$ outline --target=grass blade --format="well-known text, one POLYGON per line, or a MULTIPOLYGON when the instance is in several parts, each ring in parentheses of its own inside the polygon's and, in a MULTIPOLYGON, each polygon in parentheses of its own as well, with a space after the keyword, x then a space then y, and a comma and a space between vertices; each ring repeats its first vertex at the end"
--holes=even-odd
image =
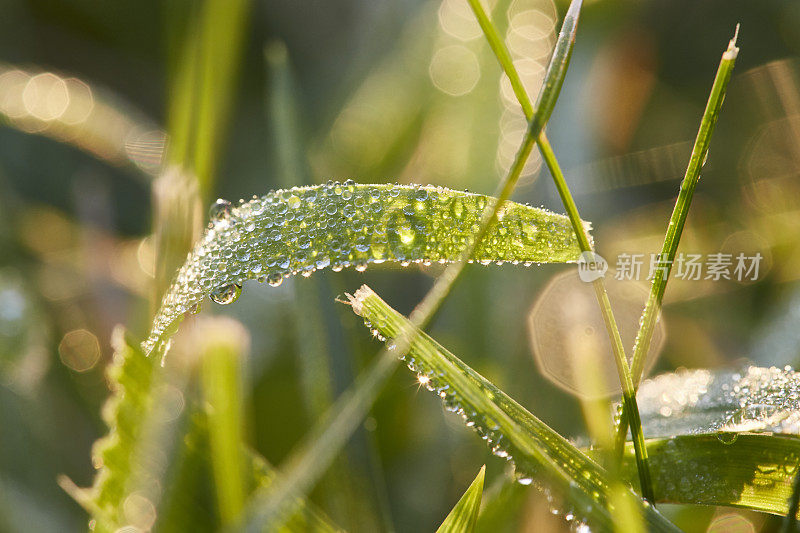
MULTIPOLYGON (((163 420, 168 419, 163 412, 169 381, 164 373, 156 372, 151 360, 146 359, 138 344, 119 326, 112 335, 113 361, 107 368, 106 373, 112 392, 102 409, 102 416, 109 429, 108 434, 95 442, 92 451, 92 462, 98 470, 91 488, 79 489, 70 480, 63 478, 59 480, 62 487, 91 514, 96 523, 95 531, 113 531, 131 522, 124 512, 124 503, 129 496, 163 473, 156 464, 148 459, 153 453, 162 452, 167 455, 169 450, 164 448, 166 438, 163 420)), ((154 502, 159 495, 140 491, 154 502)))
MULTIPOLYGON (((212 486, 214 473, 210 458, 212 454, 210 444, 209 421, 201 406, 193 405, 193 412, 189 414, 182 453, 178 460, 176 472, 169 485, 164 508, 159 514, 157 529, 163 531, 194 531, 217 530, 222 524, 222 520, 212 492, 197 488, 212 486)), ((312 504, 302 499, 296 499, 292 502, 293 512, 280 531, 292 533, 343 531, 321 511, 312 504)), ((240 446, 241 456, 243 460, 247 493, 269 486, 275 478, 275 470, 262 456, 244 446, 240 446)))
POLYGON ((244 504, 245 492, 241 445, 243 438, 241 359, 247 350, 248 336, 239 322, 222 317, 216 317, 195 323, 196 341, 202 365, 201 372, 203 391, 207 406, 211 458, 218 506, 222 524, 227 527, 238 522, 244 504))
MULTIPOLYGON (((647 461, 647 453, 643 435, 639 427, 634 384, 619 331, 603 281, 599 277, 593 284, 612 346, 623 394, 623 398, 629 412, 633 412, 631 423, 640 475, 640 484, 644 498, 652 502, 653 497, 647 461)), ((548 93, 557 93, 563 80, 573 47, 582 0, 573 0, 570 5, 546 76, 537 101, 537 109, 549 102, 548 93)), ((532 125, 537 122, 539 113, 535 113, 506 47, 478 0, 468 0, 489 43, 509 79, 526 116, 532 125)), ((535 140, 550 171, 560 197, 569 217, 582 252, 592 254, 591 240, 582 224, 578 210, 554 153, 544 133, 540 131, 535 140)))
POLYGON ((739 28, 737 24, 736 33, 729 43, 727 50, 723 53, 701 121, 690 159, 668 227, 659 260, 659 265, 655 272, 651 286, 651 292, 642 315, 641 326, 637 334, 631 368, 635 382, 638 384, 664 294, 672 264, 674 260, 696 186, 699 181, 701 172, 706 160, 712 135, 724 100, 727 88, 739 50, 736 46, 739 28))
MULTIPOLYGON (((638 393, 644 427, 648 434, 660 438, 649 441, 656 497, 660 501, 741 507, 776 514, 786 514, 790 508, 788 502, 800 455, 800 375, 793 370, 750 366, 738 371, 718 371, 698 370, 664 374, 643 383, 638 393)), ((628 444, 625 457, 627 474, 632 475, 632 463, 628 444)))
MULTIPOLYGON (((651 285, 651 290, 640 320, 640 326, 635 340, 631 365, 631 371, 635 386, 638 386, 660 309, 672 264, 674 260, 696 186, 707 157, 711 138, 723 103, 727 88, 739 50, 736 46, 739 26, 736 31, 721 59, 701 121, 688 166, 680 187, 679 195, 669 222, 663 246, 651 285)), ((624 408, 617 434, 617 444, 619 449, 626 438, 628 427, 628 408, 624 408)))
MULTIPOLYGON (((438 394, 448 410, 461 414, 467 424, 482 436, 495 454, 513 462, 521 481, 530 483, 533 477, 542 477, 553 487, 561 492, 574 507, 571 512, 580 519, 588 521, 602 530, 613 528, 614 519, 608 505, 614 484, 602 468, 500 390, 422 332, 418 333, 406 351, 396 346, 393 351, 403 357, 422 385, 438 394)), ((396 338, 410 327, 410 321, 395 311, 365 285, 350 299, 355 313, 363 317, 366 323, 388 339, 388 346, 393 347, 396 338)), ((637 497, 632 497, 637 509, 651 530, 674 531, 674 527, 652 508, 637 497)))
MULTIPOLYGON (((361 385, 357 384, 350 392, 344 395, 334 408, 340 407, 341 413, 331 417, 314 431, 304 446, 305 452, 296 456, 298 460, 285 470, 284 486, 279 490, 275 489, 272 495, 265 494, 255 497, 250 505, 252 517, 248 522, 248 528, 253 531, 263 528, 264 523, 272 523, 288 495, 293 494, 289 488, 306 490, 321 473, 322 468, 329 464, 330 458, 352 432, 376 397, 378 391, 395 367, 397 361, 387 350, 383 350, 370 370, 365 372, 361 385), (327 452, 328 462, 319 459, 313 452, 321 448, 327 452)), ((397 345, 401 351, 410 346, 417 333, 417 328, 424 328, 434 316, 463 270, 465 262, 472 260, 489 239, 484 240, 495 224, 506 224, 508 210, 517 204, 507 203, 518 181, 534 143, 552 112, 566 72, 566 63, 561 69, 551 61, 545 80, 545 88, 540 95, 540 100, 547 103, 537 110, 536 115, 542 114, 540 120, 532 120, 510 170, 498 187, 497 197, 479 205, 480 217, 478 224, 473 224, 471 233, 454 250, 461 249, 457 262, 450 264, 431 289, 411 313, 410 326, 397 338, 397 345), (556 75, 562 79, 555 80, 556 75)), ((566 41, 572 44, 574 35, 561 32, 559 43, 566 41)), ((464 205, 454 201, 454 216, 459 219, 464 205)), ((569 54, 559 56, 558 60, 568 62, 569 54)), ((500 260, 510 260, 505 256, 500 260)))
MULTIPOLYGON (((655 494, 657 502, 737 507, 784 516, 790 511, 789 500, 792 493, 794 476, 797 471, 797 460, 800 455, 800 440, 795 436, 780 436, 744 433, 740 434, 710 434, 677 436, 668 438, 648 439, 655 494)), ((636 479, 635 464, 631 444, 627 443, 622 470, 628 479, 636 479)))
MULTIPOLYGON (((246 279, 256 279, 276 285, 291 274, 309 275, 318 269, 330 267, 335 270, 351 266, 362 271, 368 264, 395 261, 407 264, 411 262, 452 262, 462 257, 463 244, 473 238, 479 223, 485 220, 484 207, 497 201, 489 197, 429 186, 363 185, 330 182, 326 185, 278 191, 231 208, 225 204, 223 213, 215 218, 180 270, 174 283, 164 298, 144 348, 147 353, 164 344, 185 313, 201 302, 204 296, 213 294, 216 301, 228 303, 234 299, 246 279)), ((492 261, 535 262, 561 262, 577 260, 579 250, 566 217, 532 207, 509 203, 504 206, 502 221, 495 221, 487 227, 489 238, 482 245, 470 247, 468 259, 487 264, 492 261)))
POLYGON ((480 470, 478 474, 456 505, 451 511, 437 530, 437 533, 471 533, 475 528, 480 508, 484 485, 485 465, 480 470))
MULTIPOLYGON (((334 357, 345 357, 345 351, 327 328, 325 308, 319 304, 328 300, 333 292, 328 279, 312 277, 300 283, 292 283, 295 335, 300 372, 300 383, 310 421, 321 420, 335 400, 333 371, 334 357)), ((271 129, 280 186, 288 188, 295 185, 313 185, 310 165, 303 148, 300 106, 298 100, 297 83, 290 64, 288 50, 282 41, 275 41, 265 47, 264 53, 269 82, 267 87, 268 119, 271 129)), ((348 516, 352 521, 343 525, 353 529, 377 527, 365 500, 373 494, 386 532, 393 529, 385 483, 378 462, 378 451, 373 435, 361 429, 361 436, 368 446, 368 454, 342 455, 336 459, 319 482, 317 492, 323 495, 327 508, 338 516, 348 516), (347 473, 353 468, 371 472, 369 487, 363 487, 357 478, 347 473), (350 512, 358 508, 358 513, 350 512)))
MULTIPOLYGON (((171 89, 174 97, 170 99, 168 127, 170 134, 170 147, 168 158, 171 165, 179 165, 196 177, 201 198, 207 199, 213 187, 216 162, 234 87, 250 4, 249 0, 206 0, 200 5, 190 5, 189 24, 172 72, 171 89)), ((188 16, 182 6, 172 6, 176 18, 188 16)), ((175 20, 178 25, 184 22, 175 20)))
MULTIPOLYGON (((24 132, 45 136, 84 151, 92 156, 113 166, 131 165, 141 171, 141 178, 151 179, 160 166, 164 145, 164 134, 155 122, 117 95, 102 87, 75 77, 59 76, 52 72, 23 69, 16 65, 0 63, 0 78, 13 79, 14 83, 4 83, 0 90, 0 101, 22 103, 22 92, 32 78, 43 75, 55 77, 67 92, 69 103, 60 117, 44 122, 23 105, 11 106, 7 103, 0 106, 0 123, 17 128, 24 132)), ((36 96, 44 101, 48 92, 43 91, 36 96)))

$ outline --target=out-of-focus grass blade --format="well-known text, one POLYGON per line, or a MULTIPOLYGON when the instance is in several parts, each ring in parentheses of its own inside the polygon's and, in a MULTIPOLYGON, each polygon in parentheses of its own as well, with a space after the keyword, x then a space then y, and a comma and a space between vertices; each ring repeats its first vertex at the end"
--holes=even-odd
MULTIPOLYGON (((297 284, 293 285, 296 336, 301 366, 301 384, 307 409, 312 419, 318 419, 333 401, 333 383, 324 320, 317 303, 321 287, 310 280, 308 284, 297 284)), ((300 147, 296 111, 297 107, 294 98, 294 86, 286 48, 282 42, 274 42, 265 48, 264 54, 270 82, 267 98, 270 111, 270 122, 274 146, 277 157, 279 183, 288 188, 300 180, 303 185, 310 185, 309 172, 300 147)))
MULTIPOLYGON (((346 351, 340 348, 328 329, 325 308, 319 303, 329 299, 332 292, 327 279, 320 277, 311 277, 304 281, 292 284, 295 335, 300 374, 300 384, 310 421, 321 419, 335 399, 332 367, 334 354, 346 357, 346 351)), ((282 187, 289 188, 295 185, 312 185, 311 171, 303 147, 300 106, 297 100, 298 91, 287 49, 283 42, 277 41, 265 46, 264 55, 269 81, 266 98, 269 111, 268 117, 278 170, 278 182, 282 187)), ((352 521, 344 525, 354 528, 364 527, 369 528, 375 523, 365 498, 367 491, 376 495, 387 529, 392 529, 384 479, 374 479, 371 488, 359 487, 360 480, 347 472, 360 465, 365 471, 370 469, 369 456, 349 456, 341 455, 334 462, 320 481, 317 492, 330 511, 340 517, 346 516, 352 521), (352 513, 348 509, 359 509, 360 513, 352 513)), ((370 441, 372 454, 377 454, 375 443, 370 441)))
MULTIPOLYGON (((216 214, 202 238, 188 257, 163 300, 144 348, 147 353, 163 346, 185 313, 199 304, 207 294, 222 303, 234 302, 245 280, 255 279, 277 285, 286 277, 296 274, 310 275, 316 270, 329 267, 336 270, 351 266, 363 271, 369 263, 453 262, 461 259, 465 245, 479 229, 487 202, 497 202, 494 198, 430 186, 364 185, 331 182, 327 185, 280 190, 233 207, 228 204, 215 204, 216 214)), ((577 260, 579 250, 569 222, 565 216, 508 201, 503 207, 499 219, 489 224, 486 237, 468 258, 483 264, 494 262, 565 262, 577 260)))
POLYGON ((128 524, 124 511, 124 502, 139 481, 147 461, 142 459, 144 441, 157 397, 156 391, 162 375, 155 373, 155 365, 145 357, 138 344, 119 326, 112 336, 112 344, 115 350, 113 360, 106 371, 112 393, 102 410, 102 416, 109 428, 109 433, 94 443, 92 462, 98 469, 93 485, 87 489, 78 489, 65 478, 59 482, 92 516, 96 523, 96 531, 113 531, 128 524))
MULTIPOLYGON (((142 459, 141 441, 149 419, 153 417, 154 402, 161 401, 152 391, 158 387, 160 374, 142 352, 139 344, 120 328, 113 335, 115 350, 114 361, 107 371, 113 393, 103 408, 103 416, 109 428, 109 433, 94 444, 93 463, 100 467, 92 488, 80 489, 64 477, 58 482, 91 514, 97 532, 113 531, 130 524, 130 518, 125 511, 125 502, 137 488, 136 477, 141 475, 142 459)), ((221 524, 220 517, 210 509, 217 509, 209 492, 209 500, 199 501, 207 491, 197 490, 198 486, 211 486, 213 479, 212 452, 207 417, 194 413, 190 420, 174 484, 166 484, 165 493, 166 508, 157 520, 186 527, 189 516, 199 518, 192 522, 207 527, 210 523, 221 524)), ((292 514, 285 524, 286 531, 339 531, 328 518, 301 499, 292 498, 292 514)), ((239 444, 248 491, 270 486, 275 475, 274 469, 262 458, 239 444)))
MULTIPOLYGON (((419 331, 406 353, 400 353, 421 384, 441 397, 446 408, 461 415, 468 426, 474 428, 491 447, 494 454, 513 462, 521 483, 531 483, 535 477, 544 479, 548 486, 561 492, 572 508, 565 511, 601 530, 612 530, 614 521, 609 506, 613 484, 605 471, 566 440, 425 334, 419 331)), ((365 319, 366 325, 387 338, 391 348, 394 338, 409 327, 409 321, 390 307, 365 285, 350 300, 354 311, 365 319)), ((651 507, 631 493, 631 500, 649 528, 654 531, 676 531, 674 527, 651 507)))
POLYGON ((480 470, 478 474, 461 498, 445 519, 437 530, 437 533, 470 533, 474 531, 480 509, 481 501, 483 492, 485 471, 485 464, 480 470))
MULTIPOLYGON (((158 515, 157 529, 161 531, 196 531, 215 530, 223 524, 211 490, 201 490, 212 485, 213 479, 208 418, 198 406, 192 406, 193 411, 188 418, 183 450, 168 488, 164 507, 158 515)), ((293 513, 279 531, 294 533, 343 531, 323 513, 311 504, 301 499, 293 499, 293 513)), ((275 470, 266 460, 255 452, 243 446, 240 450, 244 465, 247 493, 269 486, 275 477, 275 470)))
MULTIPOLYGON (((638 385, 660 310, 665 290, 696 186, 699 181, 701 172, 707 158, 710 142, 725 96, 727 88, 739 50, 736 45, 739 28, 738 24, 735 33, 721 59, 701 122, 686 172, 680 187, 679 195, 669 222, 658 265, 655 270, 648 299, 643 310, 634 346, 631 364, 631 370, 634 386, 638 385)), ((628 418, 624 407, 617 434, 618 447, 622 444, 627 434, 628 418)))
POLYGON ((168 127, 170 138, 169 163, 183 167, 192 173, 198 180, 201 198, 207 199, 212 188, 216 161, 219 154, 219 144, 224 132, 234 86, 250 3, 249 0, 206 0, 189 14, 179 8, 183 17, 189 16, 189 25, 184 35, 184 41, 178 45, 172 80, 168 127))
POLYGON ((243 398, 241 378, 241 360, 247 351, 248 335, 239 322, 223 317, 213 317, 196 323, 193 327, 195 344, 201 359, 201 378, 204 397, 206 401, 210 443, 210 448, 217 502, 222 524, 228 527, 236 523, 244 506, 245 495, 242 448, 243 436, 243 398))
POLYGON ((78 78, 53 72, 30 70, 7 64, 0 63, 0 124, 7 124, 25 132, 44 136, 72 145, 107 163, 118 166, 132 163, 149 178, 159 170, 162 159, 165 139, 163 131, 152 121, 119 97, 102 88, 78 78), (54 106, 49 98, 60 100, 64 104, 54 106), (29 85, 37 90, 25 92, 29 85))

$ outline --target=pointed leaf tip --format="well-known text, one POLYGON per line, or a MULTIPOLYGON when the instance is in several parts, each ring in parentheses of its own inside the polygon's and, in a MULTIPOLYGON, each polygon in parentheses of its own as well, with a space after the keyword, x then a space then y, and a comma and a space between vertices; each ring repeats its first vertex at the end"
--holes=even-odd
POLYGON ((437 530, 437 533, 469 533, 474 531, 480 509, 484 484, 485 472, 485 465, 483 465, 475 478, 468 488, 437 530))

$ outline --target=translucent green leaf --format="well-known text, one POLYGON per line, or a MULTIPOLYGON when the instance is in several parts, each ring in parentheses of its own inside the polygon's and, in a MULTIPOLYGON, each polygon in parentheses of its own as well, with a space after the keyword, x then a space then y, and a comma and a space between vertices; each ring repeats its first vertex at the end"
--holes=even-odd
MULTIPOLYGON (((441 397, 447 410, 457 413, 487 442, 495 455, 506 458, 514 464, 519 482, 530 485, 535 477, 544 480, 548 487, 560 492, 572 508, 564 511, 564 515, 570 515, 578 520, 583 520, 603 531, 614 529, 609 499, 614 485, 604 470, 565 439, 424 333, 420 331, 416 334, 407 354, 399 354, 416 374, 421 384, 441 397)), ((351 299, 353 310, 365 319, 368 326, 384 337, 392 339, 411 326, 409 321, 390 307, 367 286, 362 286, 351 299)), ((675 527, 638 497, 630 493, 643 519, 651 531, 676 531, 675 527)))
MULTIPOLYGON (((139 488, 142 458, 142 447, 158 396, 156 392, 162 372, 154 372, 158 361, 146 358, 137 341, 132 338, 119 326, 112 336, 114 357, 106 372, 112 392, 103 409, 103 418, 109 428, 109 433, 95 443, 93 450, 93 462, 99 469, 91 488, 79 489, 67 479, 60 480, 62 486, 91 514, 96 532, 113 531, 130 524, 125 509, 125 503, 129 496, 139 488)), ((177 471, 169 483, 164 483, 166 490, 167 509, 160 510, 157 524, 167 531, 169 524, 187 526, 188 517, 203 527, 219 523, 212 494, 207 489, 213 482, 207 421, 196 414, 189 417, 189 425, 179 456, 177 471)), ((313 531, 339 531, 324 515, 301 499, 293 498, 291 518, 284 525, 284 531, 294 532, 313 531)), ((248 489, 252 491, 270 485, 275 475, 274 470, 264 459, 251 450, 246 450, 248 489)))
POLYGON ((480 470, 477 476, 437 530, 437 533, 471 533, 475 528, 480 508, 484 484, 485 464, 480 470))
POLYGON ((98 469, 92 487, 69 492, 91 513, 96 523, 96 531, 112 531, 125 524, 123 505, 129 490, 129 483, 135 466, 134 462, 137 449, 137 441, 141 436, 147 418, 152 408, 155 364, 144 356, 137 343, 131 339, 122 327, 117 327, 112 335, 113 358, 111 364, 107 367, 106 374, 112 393, 102 409, 102 416, 109 429, 109 433, 94 443, 92 451, 92 462, 98 469))
MULTIPOLYGON (((696 370, 665 374, 644 382, 638 392, 639 403, 645 434, 652 439, 648 441, 652 464, 656 496, 659 501, 742 507, 777 514, 786 514, 800 455, 800 374, 790 369, 766 368, 751 366, 738 371, 722 371, 696 370)), ((629 475, 633 474, 630 453, 626 451, 626 465, 629 475)))
MULTIPOLYGON (((186 312, 196 308, 207 294, 220 304, 235 301, 245 280, 254 279, 277 285, 286 277, 297 274, 309 275, 316 270, 329 267, 336 271, 351 266, 363 271, 369 263, 393 261, 403 264, 455 261, 466 243, 473 239, 488 197, 431 186, 379 185, 358 185, 349 181, 344 183, 330 182, 326 185, 280 190, 235 206, 220 200, 212 208, 212 220, 204 235, 189 255, 163 300, 151 332, 143 347, 148 354, 163 346, 186 312)), ((472 259, 483 264, 507 262, 520 263, 576 261, 580 251, 567 218, 538 208, 507 202, 477 248, 472 259)))

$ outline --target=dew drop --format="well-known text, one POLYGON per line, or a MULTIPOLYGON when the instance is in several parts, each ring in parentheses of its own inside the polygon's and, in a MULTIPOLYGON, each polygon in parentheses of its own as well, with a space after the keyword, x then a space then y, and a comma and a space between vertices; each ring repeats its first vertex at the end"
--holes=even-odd
POLYGON ((229 217, 231 213, 232 209, 232 205, 230 201, 220 198, 218 198, 212 205, 209 210, 209 215, 210 219, 214 222, 222 220, 229 217))
POLYGON ((287 200, 287 202, 288 206, 293 209, 297 209, 301 205, 302 201, 297 196, 293 195, 287 200))
POLYGON ((230 304, 236 301, 240 295, 242 290, 241 285, 235 284, 230 284, 213 290, 208 296, 215 302, 222 305, 230 304))
POLYGON ((398 226, 397 231, 401 242, 405 245, 411 245, 414 241, 415 237, 415 233, 411 226, 403 224, 403 225, 398 226))

